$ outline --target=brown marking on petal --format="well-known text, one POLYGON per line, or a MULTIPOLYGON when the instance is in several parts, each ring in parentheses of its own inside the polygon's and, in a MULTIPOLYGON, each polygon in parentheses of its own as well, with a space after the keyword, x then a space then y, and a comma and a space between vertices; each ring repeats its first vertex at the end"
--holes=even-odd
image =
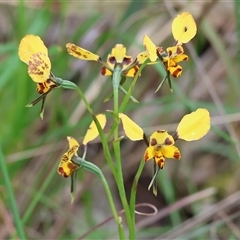
POLYGON ((61 159, 60 165, 61 163, 61 165, 65 162, 69 161, 69 159, 67 155, 68 154, 64 154, 61 159))
POLYGON ((188 29, 185 25, 184 30, 184 32, 187 32, 188 29))
POLYGON ((116 65, 116 60, 114 56, 112 56, 108 58, 108 62, 109 62, 114 65, 115 63, 116 65))
POLYGON ((157 159, 159 158, 155 158, 155 162, 156 162, 160 169, 163 169, 165 164, 165 159, 163 158, 157 159))
POLYGON ((72 162, 69 162, 67 165, 67 166, 71 171, 72 174, 72 171, 76 169, 78 166, 72 162))
MULTIPOLYGON (((138 66, 134 66, 134 70, 135 70, 134 75, 134 77, 137 73, 139 69, 139 67, 138 66)), ((140 76, 140 75, 139 74, 139 76, 140 76)))
POLYGON ((180 159, 181 157, 180 153, 177 149, 174 153, 173 157, 176 159, 180 159))
POLYGON ((42 75, 44 74, 45 69, 49 69, 50 67, 49 65, 42 60, 40 55, 42 54, 40 53, 35 53, 33 58, 30 58, 28 69, 29 74, 42 75), (39 66, 41 66, 41 69, 43 70, 40 70, 39 66))
POLYGON ((178 46, 177 49, 176 53, 179 55, 183 54, 183 48, 178 46))
POLYGON ((173 73, 172 76, 175 77, 175 78, 180 76, 182 71, 182 69, 181 68, 177 68, 173 73))
POLYGON ((172 145, 174 143, 170 140, 171 139, 167 137, 165 140, 165 144, 168 145, 172 145))
POLYGON ((76 145, 74 146, 73 147, 69 149, 67 153, 70 155, 71 155, 75 154, 79 146, 76 145))
POLYGON ((41 83, 37 83, 37 87, 36 89, 39 94, 47 93, 49 91, 54 88, 58 86, 57 84, 53 82, 49 79, 47 79, 46 82, 41 83))
POLYGON ((172 51, 170 49, 168 52, 168 56, 171 57, 172 55, 172 51))
POLYGON ((183 60, 184 61, 189 61, 187 60, 189 59, 187 55, 183 60))
POLYGON ((101 74, 104 75, 106 74, 106 67, 102 66, 101 70, 101 74))
POLYGON ((128 65, 132 63, 132 57, 124 57, 123 62, 122 61, 123 65, 128 65))
POLYGON ((157 140, 154 138, 152 138, 150 144, 151 146, 155 146, 157 144, 157 140))
POLYGON ((157 133, 164 133, 166 131, 164 130, 157 130, 157 133))
POLYGON ((147 161, 149 159, 148 152, 147 150, 144 155, 144 160, 147 161))
POLYGON ((127 74, 130 70, 134 69, 134 71, 133 75, 135 76, 137 74, 139 67, 137 66, 135 66, 128 71, 126 71, 128 72, 123 74, 127 75, 127 74))
POLYGON ((68 176, 64 171, 62 167, 59 167, 58 169, 58 173, 65 178, 69 177, 68 176))

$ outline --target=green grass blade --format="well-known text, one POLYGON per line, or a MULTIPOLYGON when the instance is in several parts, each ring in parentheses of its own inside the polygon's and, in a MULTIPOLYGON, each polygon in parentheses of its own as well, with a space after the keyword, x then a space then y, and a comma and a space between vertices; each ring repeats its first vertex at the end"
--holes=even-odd
POLYGON ((14 220, 17 232, 18 235, 20 239, 27 239, 24 231, 23 226, 19 213, 18 208, 14 194, 10 179, 8 171, 1 148, 0 146, 0 166, 2 173, 4 181, 5 187, 6 188, 9 199, 10 206, 12 210, 14 220))

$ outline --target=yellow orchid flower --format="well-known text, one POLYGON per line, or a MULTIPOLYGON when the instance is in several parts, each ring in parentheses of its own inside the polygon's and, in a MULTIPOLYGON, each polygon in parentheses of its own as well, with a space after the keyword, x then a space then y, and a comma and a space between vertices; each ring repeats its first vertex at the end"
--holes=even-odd
POLYGON ((153 63, 156 63, 157 58, 161 58, 160 59, 163 63, 167 71, 174 77, 178 77, 180 76, 182 72, 182 67, 177 63, 179 62, 188 60, 188 55, 184 54, 184 50, 182 46, 180 45, 169 47, 165 50, 168 52, 165 52, 163 48, 155 46, 155 45, 147 35, 145 35, 143 41, 143 43, 149 58, 153 63))
POLYGON ((176 45, 179 44, 186 43, 188 42, 196 35, 197 29, 195 21, 191 14, 188 12, 183 12, 180 14, 173 20, 172 25, 172 32, 173 36, 176 41, 176 45))
POLYGON ((163 169, 165 164, 165 158, 169 158, 180 159, 181 157, 180 152, 178 148, 174 146, 175 141, 174 140, 172 136, 168 134, 169 133, 165 130, 161 130, 163 131, 157 131, 153 133, 150 137, 149 146, 145 151, 144 156, 144 160, 147 161, 154 159, 156 163, 159 167, 161 169, 163 169))
POLYGON ((123 126, 124 131, 126 135, 129 139, 133 141, 144 140, 147 146, 148 146, 144 154, 144 160, 147 161, 154 159, 156 163, 162 170, 163 166, 164 168, 165 158, 181 159, 181 155, 179 149, 174 146, 176 140, 181 139, 188 141, 198 140, 204 136, 209 131, 210 127, 210 116, 208 110, 200 108, 195 111, 191 113, 184 116, 178 125, 177 130, 174 136, 169 135, 166 130, 155 131, 150 137, 150 142, 146 141, 146 137, 142 128, 138 125, 126 115, 122 113, 119 114, 119 118, 121 119, 123 126))
POLYGON ((28 73, 32 80, 37 83, 37 92, 40 94, 46 93, 58 86, 55 82, 51 81, 50 77, 51 73, 51 64, 50 60, 48 56, 48 51, 46 47, 40 37, 30 34, 24 37, 21 41, 19 45, 18 55, 19 55, 20 60, 27 64, 28 66, 28 73))
MULTIPOLYGON (((80 167, 80 164, 75 161, 76 157, 78 157, 77 152, 80 146, 80 144, 72 137, 67 137, 67 139, 69 143, 69 148, 67 152, 65 152, 61 158, 58 168, 57 172, 61 175, 66 178, 73 174, 74 171, 80 167)), ((98 130, 94 121, 92 121, 86 134, 83 141, 83 145, 87 145, 90 141, 94 140, 99 134, 98 130)), ((106 124, 106 116, 103 114, 98 114, 96 117, 102 129, 104 129, 104 128, 106 124)), ((86 153, 85 151, 84 156, 86 153)))
POLYGON ((67 139, 69 143, 69 149, 61 158, 60 164, 59 164, 57 172, 61 175, 66 178, 70 176, 73 172, 75 170, 80 166, 72 160, 72 159, 74 156, 78 156, 77 153, 79 146, 80 146, 78 142, 72 137, 67 137, 67 139))
POLYGON ((176 78, 180 76, 182 72, 182 67, 177 63, 182 61, 186 61, 189 59, 187 55, 185 53, 184 55, 184 50, 182 46, 181 45, 177 45, 177 46, 170 47, 166 49, 167 53, 161 52, 161 55, 163 59, 163 62, 167 71, 169 71, 172 76, 176 78))
POLYGON ((130 77, 134 77, 136 74, 139 68, 137 65, 139 64, 137 58, 133 61, 132 57, 127 55, 126 54, 126 49, 124 45, 120 44, 116 44, 114 48, 112 49, 111 54, 108 55, 106 63, 97 55, 88 51, 88 50, 82 48, 75 45, 76 44, 68 43, 66 46, 68 53, 73 56, 80 59, 84 60, 95 61, 99 62, 103 65, 101 71, 102 75, 108 76, 112 75, 112 71, 113 72, 116 65, 116 64, 121 65, 122 69, 122 74, 125 76, 130 77))
POLYGON ((149 185, 148 190, 153 186, 153 191, 154 195, 157 195, 156 177, 157 177, 159 170, 164 168, 166 158, 180 160, 181 156, 180 150, 174 145, 176 140, 181 139, 188 141, 198 140, 203 137, 209 131, 210 127, 210 116, 208 110, 200 108, 195 111, 191 113, 184 116, 180 122, 174 135, 172 136, 165 130, 155 131, 150 137, 150 141, 148 141, 143 129, 139 126, 125 114, 119 112, 119 117, 122 122, 124 131, 126 135, 129 139, 133 141, 144 140, 147 146, 143 157, 145 162, 146 162, 152 159, 156 162, 153 164, 154 173, 153 177, 149 185))
POLYGON ((28 74, 37 85, 36 90, 41 96, 29 104, 25 105, 28 107, 32 107, 42 99, 42 104, 40 114, 41 118, 43 118, 45 99, 48 93, 60 85, 56 82, 52 81, 53 75, 51 72, 51 64, 50 60, 48 56, 48 51, 46 47, 40 37, 35 35, 29 34, 24 37, 21 41, 19 45, 18 53, 20 60, 28 65, 28 74))

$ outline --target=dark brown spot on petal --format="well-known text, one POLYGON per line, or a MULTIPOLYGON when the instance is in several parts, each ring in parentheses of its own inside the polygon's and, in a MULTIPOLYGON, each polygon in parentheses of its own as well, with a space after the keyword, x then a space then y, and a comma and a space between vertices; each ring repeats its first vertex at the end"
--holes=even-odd
POLYGON ((114 65, 116 64, 116 60, 114 56, 112 56, 108 58, 108 62, 109 62, 114 65))
POLYGON ((177 50, 176 53, 179 55, 183 54, 183 48, 179 46, 178 48, 177 46, 177 50))
POLYGON ((128 65, 132 63, 132 58, 130 57, 124 57, 123 62, 122 61, 123 65, 128 65))
POLYGON ((58 169, 58 173, 65 178, 69 177, 68 176, 64 171, 62 167, 59 167, 58 169))
POLYGON ((174 143, 169 139, 171 138, 166 138, 165 140, 165 144, 168 145, 172 145, 174 143))
POLYGON ((159 158, 155 158, 155 162, 156 162, 160 169, 163 169, 165 164, 165 159, 163 158, 157 159, 159 158))
POLYGON ((150 144, 151 146, 155 146, 157 144, 157 140, 154 138, 152 138, 150 144))
POLYGON ((41 83, 37 83, 37 87, 36 89, 39 94, 47 93, 48 92, 52 89, 58 86, 57 84, 53 82, 49 79, 47 79, 46 82, 41 83))
POLYGON ((104 75, 106 74, 106 67, 102 67, 101 70, 101 74, 104 75))
POLYGON ((166 131, 164 130, 157 130, 158 133, 164 133, 166 131))
POLYGON ((176 69, 172 74, 173 78, 174 76, 175 78, 180 76, 182 71, 182 69, 180 67, 176 69))
POLYGON ((168 56, 171 57, 172 55, 172 51, 170 49, 168 52, 168 56))
POLYGON ((176 159, 180 159, 181 157, 180 153, 177 149, 174 153, 174 156, 172 156, 176 159))
POLYGON ((188 59, 190 58, 186 57, 182 60, 184 61, 188 61, 188 59))
POLYGON ((184 32, 187 32, 188 29, 185 25, 184 30, 184 32))
POLYGON ((148 151, 146 151, 144 155, 144 160, 147 161, 149 157, 148 156, 148 151))

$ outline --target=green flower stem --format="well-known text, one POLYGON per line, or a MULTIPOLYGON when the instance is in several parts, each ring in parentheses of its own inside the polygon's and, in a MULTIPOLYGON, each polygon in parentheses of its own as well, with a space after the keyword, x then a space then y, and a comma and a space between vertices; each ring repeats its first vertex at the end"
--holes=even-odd
POLYGON ((111 155, 108 146, 108 142, 104 135, 103 131, 99 123, 94 116, 95 116, 85 96, 82 91, 78 88, 76 84, 67 80, 62 80, 61 86, 66 89, 71 89, 77 91, 79 95, 83 101, 86 107, 89 112, 93 117, 93 119, 98 129, 100 138, 103 146, 104 154, 105 156, 112 173, 115 179, 117 178, 117 173, 111 157, 111 155))
MULTIPOLYGON (((118 130, 118 127, 119 119, 115 117, 115 121, 114 121, 116 126, 113 133, 114 137, 113 147, 114 149, 114 153, 116 161, 117 175, 117 180, 116 182, 118 187, 119 193, 123 206, 124 209, 127 222, 129 231, 129 239, 135 239, 135 222, 132 221, 129 205, 127 201, 124 185, 122 170, 121 156, 120 145, 118 130)), ((117 65, 114 70, 112 79, 113 83, 114 103, 114 116, 118 116, 118 96, 119 86, 121 78, 122 72, 122 66, 117 65)))
POLYGON ((135 211, 136 197, 137 187, 139 179, 145 164, 144 160, 143 159, 140 163, 138 170, 134 178, 134 179, 131 191, 130 198, 130 211, 132 215, 132 219, 134 220, 135 223, 135 211))
POLYGON ((8 172, 8 170, 0 147, 0 167, 2 174, 6 190, 8 194, 9 200, 10 205, 12 210, 13 216, 18 236, 21 239, 27 239, 25 235, 25 234, 21 219, 19 215, 18 207, 15 199, 12 187, 10 178, 8 172))
MULTIPOLYGON (((147 65, 148 61, 145 61, 141 66, 135 76, 130 86, 130 87, 125 96, 122 103, 121 104, 119 108, 119 113, 123 112, 126 107, 128 102, 132 95, 134 88, 135 85, 140 75, 143 68, 147 65)), ((115 121, 107 137, 107 140, 108 142, 113 134, 115 128, 116 128, 118 124, 119 123, 115 121)))
POLYGON ((82 167, 87 170, 99 176, 104 186, 108 199, 110 205, 114 218, 118 225, 118 230, 120 239, 125 239, 125 238, 124 232, 122 226, 121 217, 119 217, 115 207, 111 192, 107 182, 101 170, 95 165, 90 162, 86 161, 81 159, 81 167, 82 167))

